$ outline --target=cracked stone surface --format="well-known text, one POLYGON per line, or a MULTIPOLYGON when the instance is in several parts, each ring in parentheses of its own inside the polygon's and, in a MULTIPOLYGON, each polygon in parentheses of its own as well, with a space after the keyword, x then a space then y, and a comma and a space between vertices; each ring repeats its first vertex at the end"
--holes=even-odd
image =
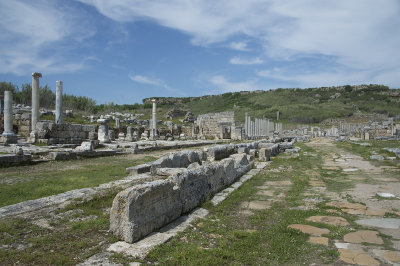
POLYGON ((340 249, 339 250, 339 260, 340 260, 347 263, 359 265, 365 265, 369 266, 376 265, 380 265, 380 263, 370 255, 367 253, 361 250, 340 249))
POLYGON ((309 234, 313 236, 320 236, 324 234, 329 234, 330 230, 325 228, 320 228, 308 225, 300 224, 293 224, 288 226, 288 228, 290 228, 298 230, 304 233, 309 234))
POLYGON ((400 252, 396 251, 384 250, 375 249, 374 248, 373 253, 384 261, 388 263, 399 265, 400 261, 400 252))
POLYGON ((324 237, 310 236, 309 240, 307 241, 314 244, 318 244, 322 245, 327 246, 329 245, 328 238, 324 237))
POLYGON ((312 216, 310 217, 305 220, 312 222, 324 223, 327 224, 337 226, 346 226, 350 225, 347 220, 341 217, 335 216, 312 216))
POLYGON ((344 235, 344 241, 352 243, 361 243, 366 242, 364 243, 378 244, 382 244, 384 243, 381 237, 378 236, 379 232, 377 231, 363 230, 362 230, 350 233, 344 235))

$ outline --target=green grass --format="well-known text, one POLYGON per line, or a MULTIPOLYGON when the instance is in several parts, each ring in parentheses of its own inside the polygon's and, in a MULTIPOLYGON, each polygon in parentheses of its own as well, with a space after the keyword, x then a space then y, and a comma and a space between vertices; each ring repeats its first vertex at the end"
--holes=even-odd
POLYGON ((79 209, 84 211, 74 217, 57 218, 52 224, 53 229, 47 229, 39 227, 29 222, 25 219, 14 219, 0 220, 0 235, 5 236, 0 239, 0 246, 4 245, 8 245, 10 249, 0 248, 0 265, 24 264, 22 265, 74 265, 99 252, 106 246, 118 240, 108 232, 109 224, 109 214, 103 210, 110 207, 113 199, 116 195, 116 191, 111 191, 103 196, 98 196, 88 202, 75 205, 71 205, 66 209, 58 212, 61 213, 67 210, 74 210, 79 209), (89 215, 96 215, 94 219, 79 221, 69 221, 73 218, 79 217, 83 218, 89 215), (20 250, 15 248, 19 246, 20 250))
MULTIPOLYGON (((283 170, 279 173, 273 172, 262 172, 251 179, 219 205, 215 207, 208 202, 202 205, 210 211, 208 218, 194 222, 194 226, 175 237, 171 241, 152 250, 143 263, 155 263, 171 265, 241 265, 245 264, 258 265, 293 265, 308 264, 312 262, 319 262, 316 264, 333 263, 337 257, 337 252, 333 249, 307 243, 308 236, 298 231, 286 227, 294 223, 305 223, 306 218, 313 215, 327 214, 324 209, 318 209, 305 211, 288 209, 290 207, 302 202, 302 193, 307 188, 308 178, 303 172, 322 161, 319 157, 301 156, 297 158, 284 159, 279 156, 275 158, 269 168, 293 166, 292 170, 283 170), (280 180, 291 180, 293 184, 287 192, 285 200, 281 202, 273 203, 271 209, 259 211, 254 211, 254 215, 248 216, 239 214, 238 207, 242 201, 260 200, 257 187, 268 181, 278 181, 280 180)), ((127 263, 132 259, 117 255, 115 261, 127 263)), ((309 152, 314 151, 310 148, 301 145, 303 149, 309 152)), ((338 235, 342 229, 338 228, 333 234, 338 235)))
POLYGON ((10 185, 4 184, 0 187, 0 206, 4 206, 24 201, 48 196, 80 188, 91 187, 126 177, 125 168, 154 160, 154 157, 149 156, 136 160, 131 160, 124 156, 115 156, 113 157, 108 157, 89 159, 85 159, 78 161, 66 161, 60 162, 54 161, 41 164, 38 166, 27 166, 11 167, 4 170, 0 178, 9 180, 18 179, 18 182, 10 185), (39 170, 32 170, 39 166, 39 170), (77 168, 75 164, 81 164, 77 168))

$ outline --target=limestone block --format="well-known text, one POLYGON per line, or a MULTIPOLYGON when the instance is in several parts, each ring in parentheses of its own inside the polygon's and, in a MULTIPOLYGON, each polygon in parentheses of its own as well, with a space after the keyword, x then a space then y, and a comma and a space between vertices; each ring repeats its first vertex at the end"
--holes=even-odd
POLYGON ((96 126, 94 125, 82 125, 82 131, 87 132, 95 132, 96 130, 96 126))
POLYGON ((143 237, 164 225, 174 220, 180 216, 182 212, 182 204, 179 199, 180 189, 175 186, 175 183, 169 180, 159 180, 132 187, 124 190, 116 195, 110 213, 110 230, 116 235, 125 241, 131 243, 143 237))
POLYGON ((35 126, 35 129, 39 131, 41 130, 46 131, 49 129, 49 122, 43 121, 38 121, 35 126))
POLYGON ((150 170, 152 174, 156 174, 156 170, 159 168, 166 167, 171 167, 172 163, 171 159, 170 159, 169 155, 165 155, 160 158, 152 163, 151 166, 150 170))
POLYGON ((151 172, 150 171, 151 164, 142 164, 140 165, 139 165, 127 168, 126 169, 127 174, 134 175, 143 173, 147 172, 151 172))
POLYGON ((112 141, 115 141, 115 134, 114 130, 108 130, 109 139, 112 141))
POLYGON ((259 160, 262 161, 267 162, 265 161, 270 161, 271 154, 271 150, 267 148, 260 148, 258 152, 259 160))
POLYGON ((75 153, 67 152, 50 152, 49 155, 49 159, 54 160, 65 160, 76 159, 76 155, 75 153))
POLYGON ((21 120, 29 120, 30 122, 31 118, 31 114, 29 113, 23 113, 21 116, 21 120))
POLYGON ((210 161, 219 160, 226 158, 235 152, 235 147, 232 143, 232 145, 219 145, 213 146, 207 149, 207 157, 210 161))
POLYGON ((77 147, 73 150, 80 152, 87 152, 92 151, 94 150, 93 143, 89 141, 85 141, 87 142, 82 142, 80 146, 77 147))
POLYGON ((48 131, 44 130, 40 129, 42 130, 38 130, 37 133, 37 137, 40 139, 44 139, 49 137, 48 131))
POLYGON ((18 146, 14 146, 13 149, 13 153, 16 155, 23 155, 24 153, 22 148, 18 146))
POLYGON ((168 177, 168 179, 174 182, 178 186, 180 190, 180 194, 179 198, 182 205, 182 213, 185 213, 193 209, 206 200, 210 192, 208 185, 208 178, 205 173, 204 168, 197 168, 197 169, 189 171, 185 169, 179 173, 168 177))
POLYGON ((97 140, 98 139, 98 135, 97 132, 89 132, 88 137, 89 140, 97 140))
POLYGON ((238 151, 236 152, 240 153, 244 153, 248 154, 249 152, 249 148, 247 147, 238 147, 238 151))
POLYGON ((255 149, 250 149, 249 151, 249 155, 253 156, 254 157, 258 156, 257 155, 257 150, 255 149))
POLYGON ((222 174, 222 176, 218 176, 218 175, 214 178, 219 178, 223 180, 223 187, 225 187, 229 186, 233 183, 237 176, 236 174, 236 170, 234 167, 234 159, 230 158, 226 158, 222 160, 221 159, 220 164, 221 168, 219 168, 223 171, 219 171, 215 172, 218 174, 222 174))
POLYGON ((272 143, 260 143, 258 146, 259 149, 264 148, 270 148, 274 145, 276 144, 272 143))
POLYGON ((230 156, 234 161, 234 168, 236 172, 235 177, 236 178, 240 177, 241 176, 245 173, 251 169, 250 162, 249 164, 248 156, 245 154, 234 154, 230 156))
POLYGON ((82 128, 82 124, 70 124, 70 130, 74 132, 78 132, 83 131, 82 128))
POLYGON ((284 151, 284 150, 288 149, 292 149, 293 147, 293 142, 283 142, 279 144, 279 148, 284 151))

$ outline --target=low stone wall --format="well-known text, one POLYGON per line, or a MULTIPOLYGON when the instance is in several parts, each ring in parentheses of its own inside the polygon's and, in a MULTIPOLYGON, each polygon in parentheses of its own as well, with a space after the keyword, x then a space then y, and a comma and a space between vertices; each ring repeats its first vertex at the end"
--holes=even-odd
POLYGON ((222 145, 213 146, 202 151, 187 151, 172 153, 162 157, 154 162, 131 168, 127 168, 127 172, 136 173, 150 171, 153 175, 168 176, 163 180, 158 180, 129 188, 117 194, 113 202, 110 215, 110 230, 121 239, 130 243, 138 240, 164 225, 176 219, 183 214, 188 212, 203 203, 206 199, 232 184, 238 178, 251 169, 254 157, 245 153, 267 144, 271 146, 266 148, 260 148, 270 151, 272 156, 280 151, 279 144, 267 143, 264 140, 250 143, 222 145), (235 153, 239 151, 244 153, 235 153))
POLYGON ((89 139, 89 132, 96 132, 96 125, 68 124, 57 124, 53 122, 47 121, 40 121, 36 123, 36 130, 38 134, 37 138, 39 143, 44 143, 49 145, 54 144, 81 144, 85 140, 89 139))
POLYGON ((176 219, 183 214, 193 209, 205 201, 209 196, 214 194, 232 183, 238 177, 248 171, 251 167, 246 154, 236 154, 217 162, 206 162, 202 165, 194 163, 189 166, 189 169, 183 168, 170 176, 165 180, 158 180, 129 188, 119 193, 113 201, 110 217, 110 228, 112 232, 123 240, 130 243, 138 240, 164 225, 176 219))

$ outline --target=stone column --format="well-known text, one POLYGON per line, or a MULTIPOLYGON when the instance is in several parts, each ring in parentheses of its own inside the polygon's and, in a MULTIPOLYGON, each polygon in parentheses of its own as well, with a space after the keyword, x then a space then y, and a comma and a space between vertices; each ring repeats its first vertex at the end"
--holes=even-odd
POLYGON ((4 130, 3 135, 10 134, 14 134, 13 131, 13 119, 12 100, 12 92, 10 91, 4 91, 4 130))
POLYGON ((63 82, 61 81, 56 81, 56 111, 55 120, 56 124, 62 124, 63 120, 62 104, 63 86, 63 82))
POLYGON ((391 121, 391 134, 393 137, 394 133, 394 123, 393 125, 394 121, 394 119, 392 116, 391 121))
POLYGON ((118 118, 115 118, 115 126, 118 130, 120 127, 120 118, 116 117, 118 118))
POLYGON ((245 123, 244 127, 245 131, 245 137, 247 137, 248 133, 248 112, 245 112, 245 123))
POLYGON ((152 124, 151 128, 150 139, 156 139, 157 135, 157 126, 156 109, 156 101, 157 100, 153 99, 151 100, 153 105, 152 106, 152 124))
POLYGON ((248 129, 247 130, 249 139, 251 136, 251 118, 249 115, 247 119, 248 121, 248 129))
POLYGON ((133 127, 129 126, 127 128, 127 133, 125 139, 125 141, 133 141, 133 135, 132 128, 133 127))
POLYGON ((99 125, 98 132, 98 140, 102 143, 110 143, 109 132, 108 128, 108 124, 106 123, 102 123, 104 124, 99 125))
POLYGON ((38 122, 40 117, 39 110, 40 106, 39 105, 39 78, 43 77, 41 73, 34 72, 33 74, 32 72, 32 97, 31 126, 31 130, 34 131, 35 131, 35 127, 37 120, 38 122))
POLYGON ((12 98, 12 92, 10 91, 4 91, 4 131, 2 135, 2 142, 5 142, 6 144, 13 143, 17 143, 17 136, 13 131, 13 119, 12 98))

